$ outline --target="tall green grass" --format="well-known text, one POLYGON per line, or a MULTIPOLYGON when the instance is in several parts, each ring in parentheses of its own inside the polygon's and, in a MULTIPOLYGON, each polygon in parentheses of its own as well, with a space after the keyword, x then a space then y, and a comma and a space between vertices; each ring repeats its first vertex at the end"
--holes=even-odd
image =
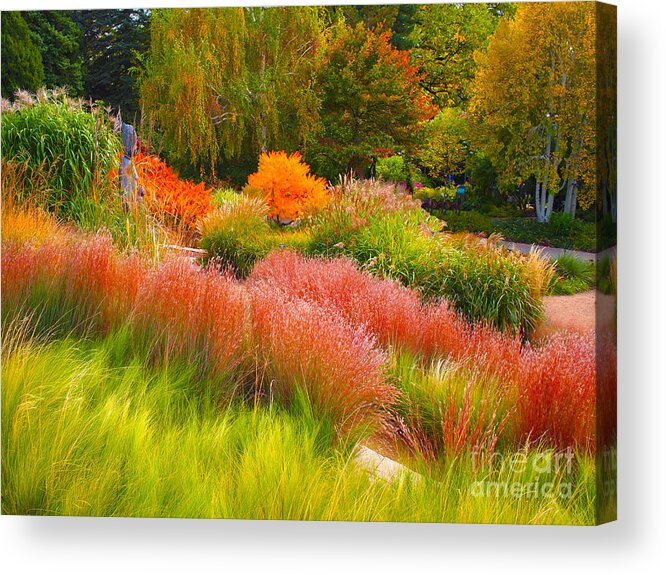
POLYGON ((498 464, 480 466, 466 457, 441 462, 441 467, 420 468, 426 473, 420 482, 373 480, 352 462, 353 445, 337 441, 329 422, 313 416, 305 399, 285 409, 273 404, 251 407, 215 403, 192 389, 193 372, 181 364, 166 365, 159 369, 148 369, 140 357, 124 358, 114 337, 95 343, 72 339, 42 345, 12 329, 3 331, 2 394, 2 513, 18 514, 384 521, 452 521, 520 523, 593 523, 593 459, 579 455, 570 474, 559 470, 535 475, 535 462, 550 452, 525 451, 525 470, 498 464), (565 484, 567 497, 494 495, 494 487, 517 483, 537 490, 550 483, 555 494, 565 484))
MULTIPOLYGON (((40 202, 50 210, 75 219, 80 212, 90 209, 90 204, 99 200, 92 191, 96 182, 105 178, 116 159, 120 148, 119 138, 115 135, 104 111, 94 106, 85 107, 82 102, 74 101, 59 93, 42 92, 35 96, 26 96, 23 101, 3 112, 1 136, 3 161, 23 166, 27 182, 39 181, 39 193, 42 197, 40 202)), ((31 191, 30 186, 26 186, 26 191, 31 191)))

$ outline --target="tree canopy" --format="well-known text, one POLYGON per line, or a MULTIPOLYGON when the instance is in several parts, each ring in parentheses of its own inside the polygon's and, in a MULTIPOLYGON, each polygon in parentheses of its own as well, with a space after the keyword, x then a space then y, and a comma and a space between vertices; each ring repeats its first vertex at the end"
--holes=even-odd
POLYGON ((333 180, 341 173, 361 170, 380 150, 389 154, 413 150, 422 123, 437 113, 429 97, 421 88, 419 71, 409 63, 409 52, 395 49, 391 44, 391 32, 375 33, 362 22, 352 26, 340 21, 332 28, 321 49, 323 59, 317 78, 317 89, 321 99, 320 115, 321 119, 320 130, 309 142, 306 156, 317 172, 333 180))
POLYGON ((81 48, 82 32, 66 11, 32 11, 22 14, 30 29, 33 42, 41 53, 44 72, 44 84, 46 88, 66 87, 69 93, 74 96, 83 95, 84 91, 84 69, 81 48))
POLYGON ((150 40, 149 29, 150 12, 143 10, 85 10, 72 12, 72 20, 78 24, 82 34, 81 43, 81 53, 84 67, 86 72, 84 85, 85 95, 95 100, 101 100, 115 109, 119 109, 127 120, 132 121, 138 110, 138 93, 134 68, 138 66, 148 49, 150 40))
POLYGON ((539 221, 547 221, 552 213, 555 195, 566 188, 565 207, 576 206, 575 196, 582 180, 588 179, 588 187, 577 195, 581 206, 588 207, 593 203, 595 195, 591 165, 587 159, 594 147, 595 65, 594 5, 584 3, 561 3, 547 4, 531 3, 520 5, 514 20, 503 20, 489 43, 487 52, 478 54, 479 70, 475 78, 471 108, 480 126, 476 143, 495 164, 501 180, 514 186, 533 175, 536 179, 535 208, 539 221))
POLYGON ((153 14, 150 51, 141 85, 141 101, 147 113, 164 134, 168 144, 179 154, 188 157, 192 163, 214 173, 217 161, 238 158, 242 153, 258 158, 260 152, 269 149, 295 150, 317 121, 317 106, 312 86, 316 49, 320 31, 318 9, 310 7, 253 8, 158 10, 153 14))

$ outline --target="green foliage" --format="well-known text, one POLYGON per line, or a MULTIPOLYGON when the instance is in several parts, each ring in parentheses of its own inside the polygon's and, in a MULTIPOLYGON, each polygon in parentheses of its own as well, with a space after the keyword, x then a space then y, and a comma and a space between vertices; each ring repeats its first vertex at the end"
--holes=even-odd
POLYGON ((82 32, 66 11, 31 11, 24 13, 24 17, 31 31, 33 40, 41 53, 44 70, 44 81, 46 88, 51 88, 65 87, 70 95, 75 96, 83 95, 84 87, 84 74, 83 59, 81 51, 82 32))
POLYGON ((429 174, 433 177, 443 178, 449 175, 457 175, 465 172, 468 154, 469 126, 468 117, 458 109, 452 108, 445 108, 425 126, 419 153, 419 164, 426 168, 429 174))
POLYGON ((450 211, 443 216, 447 225, 446 230, 452 232, 464 232, 483 233, 490 235, 493 231, 493 225, 490 219, 487 215, 474 211, 462 211, 458 213, 450 211))
MULTIPOLYGON (((35 98, 2 114, 2 161, 24 165, 26 182, 38 181, 46 195, 41 202, 46 208, 63 216, 76 218, 82 206, 94 200, 92 192, 95 181, 107 178, 110 169, 116 160, 120 145, 103 112, 97 108, 88 111, 80 105, 58 95, 42 93, 35 98)), ((26 186, 25 191, 30 193, 30 188, 26 186)))
POLYGON ((72 339, 41 346, 30 343, 8 349, 3 329, 2 396, 2 513, 9 514, 325 520, 383 521, 444 521, 589 524, 593 522, 594 465, 587 455, 578 454, 573 474, 541 474, 538 480, 552 482, 555 493, 560 483, 574 480, 573 497, 560 504, 560 499, 533 497, 518 502, 512 497, 478 497, 471 488, 477 480, 533 485, 532 468, 548 451, 532 450, 526 452, 527 471, 518 473, 503 465, 479 470, 468 458, 453 458, 430 470, 422 464, 423 481, 373 481, 366 472, 350 464, 352 446, 336 441, 328 421, 313 416, 306 397, 287 409, 274 404, 249 408, 235 404, 222 407, 197 391, 202 389, 193 369, 183 364, 172 364, 160 369, 149 367, 142 356, 127 357, 117 333, 98 344, 72 339))
POLYGON ((310 245, 311 254, 328 256, 347 254, 376 275, 392 278, 419 290, 425 298, 446 298, 457 311, 473 322, 484 321, 501 330, 528 335, 539 321, 542 312, 541 299, 550 280, 550 267, 536 258, 506 253, 492 243, 484 245, 475 240, 470 241, 436 233, 442 225, 429 216, 410 198, 399 199, 390 186, 352 181, 345 184, 333 205, 313 221, 310 245))
POLYGON ((219 207, 229 203, 236 203, 241 200, 243 196, 235 190, 230 188, 220 188, 213 191, 212 196, 212 204, 217 207, 219 207))
POLYGON ((1 42, 2 46, 1 62, 2 74, 1 81, 3 98, 12 98, 17 90, 36 90, 44 84, 44 68, 41 54, 33 41, 30 30, 21 13, 4 11, 1 16, 2 24, 1 42))
POLYGON ((206 173, 215 172, 218 164, 245 156, 257 158, 262 151, 280 149, 292 152, 299 147, 317 119, 317 104, 312 82, 316 63, 315 50, 321 27, 317 7, 253 7, 249 8, 199 9, 167 9, 152 11, 150 50, 140 85, 141 100, 147 114, 163 133, 165 145, 180 158, 206 173))
POLYGON ((414 17, 415 24, 409 38, 413 46, 412 55, 412 62, 425 72, 422 82, 425 89, 434 96, 436 102, 441 108, 465 105, 470 96, 469 85, 474 76, 476 69, 474 55, 476 51, 484 51, 488 43, 488 39, 497 25, 498 16, 488 4, 450 4, 420 5, 414 17))
POLYGON ((125 121, 133 122, 138 110, 138 91, 134 69, 139 67, 148 49, 150 40, 149 27, 149 11, 140 9, 108 10, 86 10, 74 11, 70 13, 72 20, 78 24, 82 34, 81 48, 85 71, 85 95, 95 100, 101 100, 107 105, 120 110, 125 121))
POLYGON ((549 290, 550 295, 570 295, 588 290, 594 288, 595 276, 595 265, 591 262, 586 261, 571 255, 566 254, 560 256, 554 260, 556 276, 549 290))
POLYGON ((209 259, 221 267, 229 267, 240 277, 246 277, 251 271, 256 261, 266 256, 274 249, 291 249, 304 252, 308 250, 309 237, 307 231, 280 226, 266 222, 267 208, 263 201, 247 197, 243 194, 236 194, 230 200, 226 200, 211 214, 202 221, 199 227, 201 233, 200 246, 207 251, 209 259))
POLYGON ((376 177, 388 182, 403 182, 407 181, 407 173, 405 167, 404 156, 392 156, 385 158, 379 158, 376 163, 375 169, 376 173, 376 177))
POLYGON ((517 242, 532 243, 548 246, 594 252, 598 250, 597 237, 597 228, 594 223, 580 222, 580 226, 576 232, 562 236, 560 226, 554 231, 549 224, 538 223, 535 219, 522 217, 494 221, 494 230, 508 240, 517 242))

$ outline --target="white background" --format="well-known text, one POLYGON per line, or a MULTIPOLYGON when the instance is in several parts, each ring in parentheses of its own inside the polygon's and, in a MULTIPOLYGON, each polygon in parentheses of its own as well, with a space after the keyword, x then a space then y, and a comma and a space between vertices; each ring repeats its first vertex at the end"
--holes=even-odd
MULTIPOLYGON (((666 19, 663 0, 617 0, 619 20, 619 271, 619 494, 619 522, 597 528, 224 521, 0 517, 0 563, 5 574, 44 571, 60 573, 186 573, 207 570, 234 573, 416 573, 426 570, 471 573, 647 573, 666 572, 665 531, 665 466, 666 361, 664 301, 666 255, 664 205, 666 163, 665 128, 666 19)), ((2 1, 2 9, 96 8, 137 6, 131 3, 24 0, 18 3, 2 1)), ((139 1, 140 6, 182 6, 187 2, 139 1)), ((195 5, 223 5, 223 2, 198 1, 195 5)))

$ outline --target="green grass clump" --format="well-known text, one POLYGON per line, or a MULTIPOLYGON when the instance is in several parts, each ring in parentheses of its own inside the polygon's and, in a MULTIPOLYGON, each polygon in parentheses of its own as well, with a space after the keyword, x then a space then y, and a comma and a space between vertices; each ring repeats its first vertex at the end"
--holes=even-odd
POLYGON ((25 180, 28 184, 24 190, 30 194, 35 187, 40 193, 39 203, 51 211, 76 220, 79 213, 89 208, 89 204, 97 199, 92 191, 95 183, 105 178, 117 158, 120 143, 103 111, 97 108, 85 109, 82 104, 71 101, 59 94, 45 92, 2 113, 2 161, 23 167, 25 180))
POLYGON ((266 221, 267 208, 261 200, 247 197, 243 194, 237 194, 237 197, 222 199, 220 206, 200 223, 199 228, 201 235, 200 246, 208 252, 208 257, 223 267, 229 267, 240 277, 246 277, 252 269, 256 261, 266 256, 274 249, 289 249, 306 252, 310 241, 308 231, 303 228, 288 228, 266 221))
POLYGON ((41 346, 14 333, 11 340, 4 337, 2 371, 2 512, 8 514, 381 521, 543 523, 591 524, 594 520, 594 462, 589 456, 577 455, 570 471, 561 469, 535 475, 535 461, 551 455, 550 451, 523 451, 526 464, 519 469, 504 464, 511 454, 481 464, 465 457, 443 460, 429 467, 413 465, 425 474, 421 482, 373 480, 352 462, 353 445, 337 441, 328 421, 313 417, 305 399, 286 409, 272 404, 250 407, 215 403, 196 391, 191 370, 181 364, 148 369, 142 357, 128 358, 117 352, 113 339, 95 343, 70 339, 41 346), (534 490, 519 498, 503 491, 513 485, 534 490), (546 486, 555 497, 533 495, 546 486))
POLYGON ((564 254, 554 260, 555 270, 555 277, 549 289, 549 294, 554 295, 571 295, 592 289, 595 281, 595 267, 594 263, 586 261, 572 255, 564 254))

